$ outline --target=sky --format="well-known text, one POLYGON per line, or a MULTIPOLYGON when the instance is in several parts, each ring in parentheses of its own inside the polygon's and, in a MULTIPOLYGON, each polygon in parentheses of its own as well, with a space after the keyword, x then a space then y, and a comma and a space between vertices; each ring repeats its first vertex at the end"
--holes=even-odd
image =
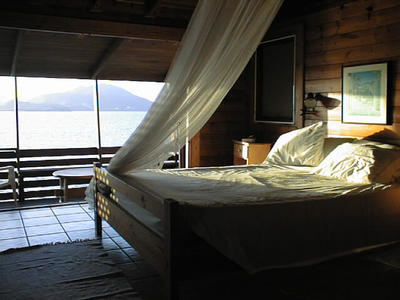
MULTIPOLYGON (((60 93, 80 87, 94 86, 94 80, 72 79, 37 78, 18 77, 17 82, 20 92, 20 99, 29 100, 35 98, 40 100, 40 96, 52 93, 60 93)), ((153 102, 156 98, 164 84, 156 82, 116 81, 99 80, 99 85, 105 83, 117 86, 126 90, 138 96, 153 102)), ((4 103, 14 98, 14 77, 0 76, 0 103, 4 103)))

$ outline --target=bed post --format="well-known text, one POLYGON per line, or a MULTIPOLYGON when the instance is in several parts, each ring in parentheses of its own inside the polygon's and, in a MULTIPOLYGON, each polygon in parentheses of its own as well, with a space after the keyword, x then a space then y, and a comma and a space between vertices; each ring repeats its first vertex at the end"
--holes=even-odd
POLYGON ((98 208, 97 195, 98 191, 96 175, 96 168, 101 168, 101 163, 99 162, 95 162, 94 165, 94 177, 93 175, 94 181, 94 215, 95 227, 96 237, 102 238, 102 220, 99 214, 98 213, 98 208))
POLYGON ((167 263, 167 267, 165 279, 166 289, 166 295, 168 300, 177 300, 179 297, 179 264, 180 244, 179 235, 180 235, 178 210, 179 204, 178 202, 172 199, 164 199, 164 220, 165 242, 165 248, 167 263))

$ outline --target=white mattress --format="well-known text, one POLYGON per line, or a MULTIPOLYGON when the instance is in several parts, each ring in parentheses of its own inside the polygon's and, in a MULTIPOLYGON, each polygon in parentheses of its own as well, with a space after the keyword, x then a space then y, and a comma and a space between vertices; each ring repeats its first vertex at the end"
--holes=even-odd
POLYGON ((164 170, 139 170, 131 172, 125 179, 129 182, 141 185, 163 198, 172 198, 183 204, 202 206, 229 206, 267 203, 324 199, 328 197, 337 197, 371 191, 388 189, 390 185, 376 184, 362 185, 322 176, 311 174, 313 167, 301 167, 269 164, 265 165, 238 166, 164 170))
POLYGON ((377 184, 361 185, 312 174, 310 168, 274 165, 184 169, 180 170, 140 170, 132 172, 125 180, 137 187, 142 187, 164 198, 172 198, 180 202, 185 217, 189 225, 203 239, 251 273, 270 268, 307 264, 380 244, 398 240, 400 231, 400 189, 396 186, 377 184))

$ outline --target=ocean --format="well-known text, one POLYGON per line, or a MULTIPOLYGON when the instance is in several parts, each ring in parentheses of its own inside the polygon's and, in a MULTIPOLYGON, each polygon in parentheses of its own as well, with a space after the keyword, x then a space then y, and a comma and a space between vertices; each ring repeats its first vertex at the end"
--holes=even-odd
MULTIPOLYGON (((85 147, 98 147, 98 139, 96 113, 93 111, 71 111, 67 112, 51 111, 47 112, 39 111, 21 111, 19 114, 19 125, 20 149, 72 148, 85 147)), ((101 144, 105 147, 110 146, 121 146, 140 123, 147 112, 127 111, 105 111, 100 113, 101 144)), ((15 116, 14 112, 4 111, 0 111, 0 149, 5 148, 16 148, 16 143, 15 116)))

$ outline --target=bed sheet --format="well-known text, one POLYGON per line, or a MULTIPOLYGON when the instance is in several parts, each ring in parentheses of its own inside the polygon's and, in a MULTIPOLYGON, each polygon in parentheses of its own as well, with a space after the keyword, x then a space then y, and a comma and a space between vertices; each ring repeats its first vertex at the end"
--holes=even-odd
POLYGON ((172 198, 183 204, 187 204, 199 206, 229 206, 280 202, 314 200, 368 192, 389 188, 389 185, 377 184, 357 184, 324 176, 312 174, 313 167, 303 167, 272 164, 261 165, 217 167, 163 170, 139 170, 132 172, 124 179, 128 182, 144 187, 162 198, 172 198))
POLYGON ((149 190, 163 198, 172 198, 180 202, 181 213, 192 230, 224 255, 237 263, 250 273, 272 268, 287 267, 312 263, 399 239, 400 213, 400 189, 396 186, 377 184, 356 184, 311 173, 312 168, 275 165, 243 166, 165 170, 139 170, 131 173, 125 180, 135 186, 149 190))

